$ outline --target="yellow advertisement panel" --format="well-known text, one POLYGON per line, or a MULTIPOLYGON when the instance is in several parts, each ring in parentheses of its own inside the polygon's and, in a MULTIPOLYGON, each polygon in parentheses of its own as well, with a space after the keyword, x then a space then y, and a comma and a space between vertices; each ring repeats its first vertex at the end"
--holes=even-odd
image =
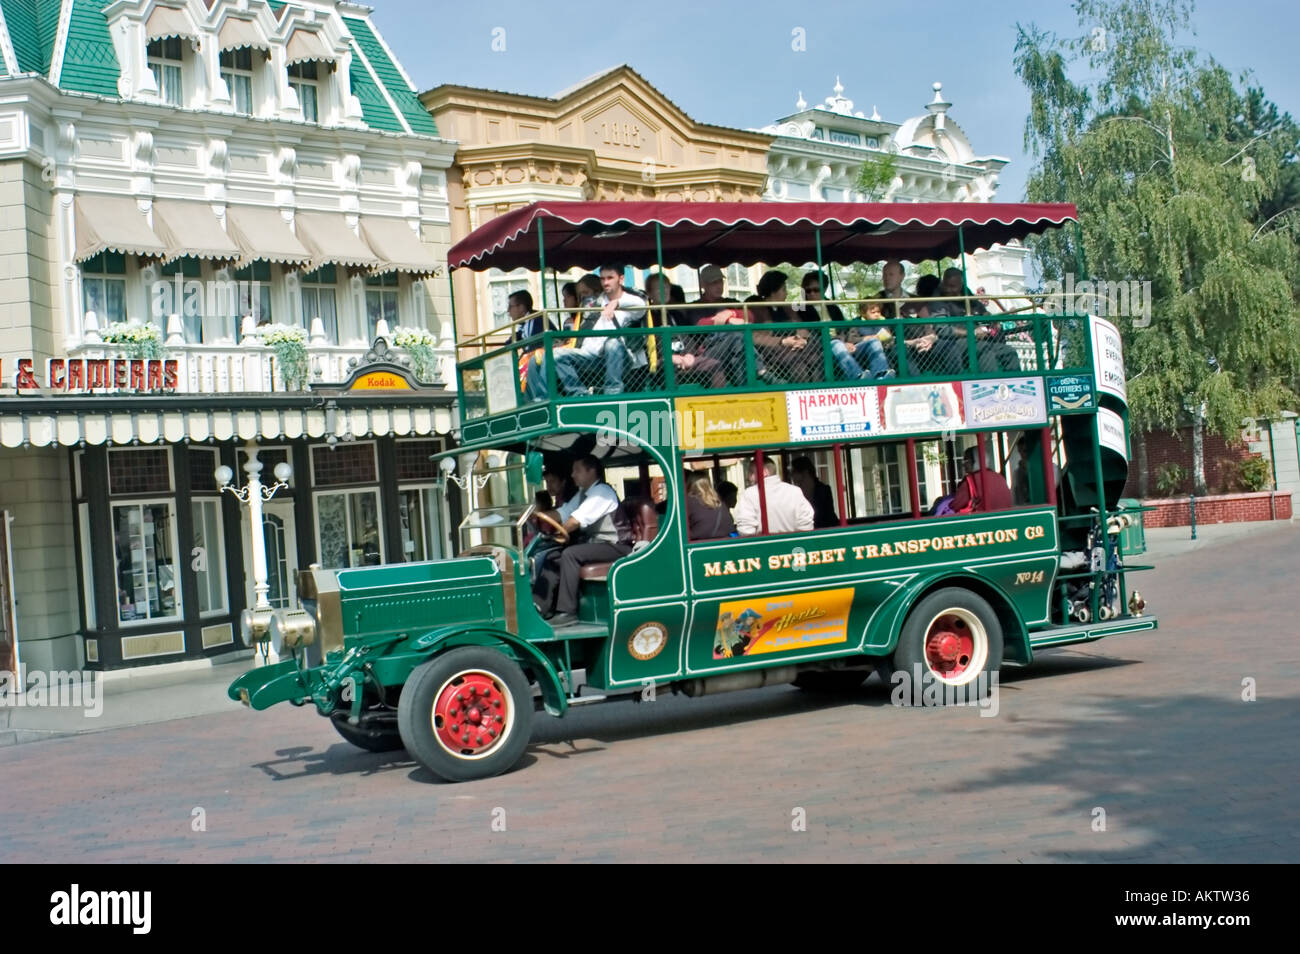
POLYGON ((675 398, 675 409, 680 422, 681 446, 689 449, 708 450, 729 447, 759 445, 767 443, 784 443, 789 439, 785 395, 778 393, 761 395, 691 396, 675 398))
POLYGON ((715 636, 713 659, 721 659, 803 649, 847 641, 847 627, 854 591, 852 587, 796 594, 757 597, 721 603, 715 636))
POLYGON ((349 390, 411 390, 410 386, 402 376, 389 372, 371 372, 359 376, 352 384, 349 390))

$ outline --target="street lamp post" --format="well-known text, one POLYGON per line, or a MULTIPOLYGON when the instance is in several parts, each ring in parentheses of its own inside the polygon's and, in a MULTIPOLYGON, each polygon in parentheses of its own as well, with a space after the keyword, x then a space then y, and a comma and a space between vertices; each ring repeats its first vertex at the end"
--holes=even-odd
POLYGON ((248 459, 243 468, 247 476, 247 483, 241 488, 232 485, 233 470, 224 464, 214 470, 214 477, 222 490, 229 492, 248 507, 255 596, 253 608, 244 610, 241 619, 241 630, 246 643, 261 641, 268 629, 272 608, 267 598, 269 589, 263 518, 263 503, 270 500, 279 490, 287 486, 293 470, 287 462, 281 462, 274 467, 275 483, 269 486, 262 484, 260 477, 264 465, 258 458, 259 450, 255 442, 250 440, 245 448, 248 459))

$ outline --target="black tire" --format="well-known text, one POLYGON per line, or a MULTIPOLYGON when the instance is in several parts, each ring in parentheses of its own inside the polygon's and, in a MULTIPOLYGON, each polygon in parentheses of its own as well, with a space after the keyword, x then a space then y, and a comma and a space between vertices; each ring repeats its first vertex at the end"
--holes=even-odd
POLYGON ((529 741, 533 706, 527 680, 517 664, 501 652, 481 647, 461 647, 435 657, 414 670, 403 689, 398 706, 398 729, 407 752, 430 772, 447 781, 467 781, 495 776, 509 770, 522 755, 529 741), (497 737, 478 753, 454 752, 439 739, 435 723, 435 706, 441 693, 455 685, 454 679, 467 673, 478 673, 487 678, 502 700, 503 718, 497 737))
POLYGON ((853 691, 860 687, 870 675, 870 670, 832 670, 828 671, 810 671, 802 673, 794 680, 793 685, 804 691, 823 693, 844 693, 853 691))
POLYGON ((348 712, 336 712, 331 715, 330 720, 337 732, 346 742, 370 752, 381 753, 402 750, 404 746, 395 721, 387 724, 374 724, 353 726, 347 720, 348 712))
POLYGON ((918 602, 912 609, 903 625, 895 651, 887 664, 880 667, 881 675, 891 692, 891 698, 896 704, 915 705, 971 704, 988 695, 992 679, 991 674, 1000 671, 1004 644, 1002 627, 995 612, 983 598, 967 589, 952 587, 935 591, 918 602), (967 664, 954 676, 947 676, 944 670, 935 668, 926 657, 927 634, 933 624, 945 617, 959 636, 968 633, 973 645, 967 664))

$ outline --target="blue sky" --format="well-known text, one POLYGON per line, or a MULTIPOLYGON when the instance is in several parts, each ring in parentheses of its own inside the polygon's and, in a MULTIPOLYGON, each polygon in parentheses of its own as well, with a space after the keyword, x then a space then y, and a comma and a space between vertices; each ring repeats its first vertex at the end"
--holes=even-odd
MULTIPOLYGON (((1000 155, 1011 160, 1000 181, 998 201, 1020 201, 1031 161, 1023 149, 1023 128, 1029 100, 1011 66, 1017 23, 1031 23, 1068 35, 1082 34, 1070 5, 1060 0, 982 3, 934 0, 919 4, 810 0, 774 3, 767 0, 580 4, 510 0, 473 4, 435 0, 373 0, 375 22, 420 90, 448 82, 548 97, 601 69, 626 62, 697 121, 754 129, 792 112, 799 90, 811 105, 830 97, 837 73, 856 109, 895 122, 923 113, 935 81, 941 81, 954 118, 967 132, 978 155, 1000 155), (791 49, 794 29, 804 29, 806 50, 791 49), (504 51, 493 51, 494 38, 504 41, 504 51)), ((1248 68, 1281 110, 1300 115, 1300 72, 1294 68, 1294 5, 1280 0, 1201 0, 1194 15, 1192 42, 1235 73, 1248 68)))

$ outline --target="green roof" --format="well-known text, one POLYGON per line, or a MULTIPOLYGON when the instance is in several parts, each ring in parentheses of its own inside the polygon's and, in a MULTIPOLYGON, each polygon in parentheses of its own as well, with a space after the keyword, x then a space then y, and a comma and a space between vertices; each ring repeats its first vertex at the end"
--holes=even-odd
POLYGON ((73 4, 59 81, 60 87, 67 90, 115 97, 119 95, 117 85, 120 69, 102 10, 105 0, 72 0, 73 4))
MULTIPOLYGON (((344 22, 384 87, 411 129, 414 133, 432 136, 439 135, 436 126, 430 114, 421 104, 375 31, 367 21, 359 18, 343 17, 344 22)), ((370 122, 368 113, 365 118, 370 122)))
MULTIPOLYGON (((120 68, 103 11, 113 0, 0 0, 0 5, 20 71, 50 76, 61 9, 72 5, 59 74, 59 85, 63 90, 119 98, 118 83, 120 68)), ((437 136, 437 127, 367 18, 349 16, 342 19, 355 41, 350 73, 352 90, 361 104, 364 122, 372 128, 389 132, 437 136)), ((278 18, 287 5, 283 0, 268 0, 268 4, 278 18)), ((0 76, 7 74, 0 60, 0 76)))
POLYGON ((0 7, 3 11, 20 72, 48 75, 61 4, 58 0, 0 0, 0 7))

